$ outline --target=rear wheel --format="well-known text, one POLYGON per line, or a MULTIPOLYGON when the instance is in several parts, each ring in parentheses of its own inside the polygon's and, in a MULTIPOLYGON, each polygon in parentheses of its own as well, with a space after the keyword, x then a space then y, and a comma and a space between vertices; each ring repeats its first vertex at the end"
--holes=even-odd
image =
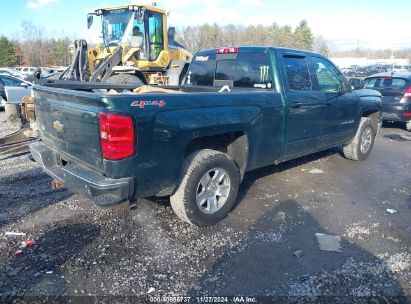
POLYGON ((366 159, 370 153, 372 149, 374 143, 376 132, 370 118, 362 117, 356 134, 349 144, 345 145, 343 149, 344 156, 349 159, 358 161, 366 159))
POLYGON ((175 213, 184 221, 193 225, 202 226, 212 225, 223 219, 231 210, 235 202, 240 181, 240 173, 235 163, 226 154, 212 150, 206 149, 195 152, 187 157, 184 163, 182 172, 183 176, 182 180, 175 194, 170 197, 171 205, 175 213))
POLYGON ((411 132, 411 121, 410 121, 406 123, 405 126, 407 131, 411 132))

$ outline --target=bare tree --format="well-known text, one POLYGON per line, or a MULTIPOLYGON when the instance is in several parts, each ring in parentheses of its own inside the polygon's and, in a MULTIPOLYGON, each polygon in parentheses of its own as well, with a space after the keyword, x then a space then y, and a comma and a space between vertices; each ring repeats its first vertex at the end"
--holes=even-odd
POLYGON ((330 53, 329 46, 327 40, 326 41, 322 35, 315 37, 314 41, 313 50, 323 55, 328 57, 330 53))

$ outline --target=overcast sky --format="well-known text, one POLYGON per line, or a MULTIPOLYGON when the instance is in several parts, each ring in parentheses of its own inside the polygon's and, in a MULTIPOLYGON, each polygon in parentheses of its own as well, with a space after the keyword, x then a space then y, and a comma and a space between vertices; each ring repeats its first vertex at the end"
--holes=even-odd
MULTIPOLYGON (((321 35, 332 43, 339 50, 351 49, 356 47, 358 40, 361 48, 391 48, 396 49, 411 47, 411 20, 409 16, 411 7, 411 0, 310 0, 284 0, 280 1, 258 0, 162 0, 157 2, 159 7, 170 10, 169 24, 178 28, 184 26, 215 22, 220 25, 225 25, 230 23, 243 25, 258 24, 269 25, 275 22, 280 25, 290 25, 294 27, 303 19, 307 20, 315 35, 321 35)), ((64 32, 79 38, 90 39, 90 34, 86 30, 86 15, 90 10, 100 7, 123 5, 131 2, 136 3, 151 4, 153 1, 83 0, 0 0, 1 23, 0 34, 11 36, 19 29, 23 20, 30 20, 44 28, 48 34, 64 32)))

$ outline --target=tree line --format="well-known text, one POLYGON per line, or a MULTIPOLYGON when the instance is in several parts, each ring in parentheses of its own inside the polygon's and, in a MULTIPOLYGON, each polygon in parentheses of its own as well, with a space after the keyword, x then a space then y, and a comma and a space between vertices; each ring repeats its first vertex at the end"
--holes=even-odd
POLYGON ((192 54, 201 49, 229 46, 237 46, 242 45, 246 46, 257 45, 272 45, 320 52, 325 55, 329 55, 327 41, 321 37, 315 38, 313 33, 305 20, 302 20, 294 30, 291 26, 280 26, 275 23, 270 26, 256 25, 245 26, 232 25, 220 26, 217 24, 210 25, 206 24, 199 26, 190 26, 182 28, 178 31, 177 40, 183 44, 192 54))
MULTIPOLYGON (((274 22, 271 26, 256 25, 242 26, 233 24, 222 26, 215 24, 206 24, 198 26, 192 26, 182 27, 178 29, 176 40, 183 44, 189 52, 194 53, 201 49, 231 46, 269 45, 299 49, 317 52, 329 57, 362 57, 388 59, 392 56, 396 58, 411 58, 411 48, 393 51, 389 49, 381 50, 375 50, 357 49, 345 51, 333 51, 330 43, 320 35, 316 37, 304 19, 294 28, 288 25, 281 26, 274 22)), ((64 34, 51 36, 40 27, 29 21, 25 21, 21 24, 21 29, 11 38, 0 36, 0 66, 67 66, 71 60, 70 47, 75 39, 64 34)))

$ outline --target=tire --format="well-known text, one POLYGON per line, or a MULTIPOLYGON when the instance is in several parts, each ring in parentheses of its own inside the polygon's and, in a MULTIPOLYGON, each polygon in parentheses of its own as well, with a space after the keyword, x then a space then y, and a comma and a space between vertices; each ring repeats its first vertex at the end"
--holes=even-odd
POLYGON ((345 157, 352 160, 358 161, 365 160, 369 155, 372 149, 375 140, 376 132, 373 124, 371 118, 362 117, 357 131, 354 137, 351 142, 343 147, 343 152, 345 157))
POLYGON ((134 75, 122 73, 121 74, 117 74, 112 76, 108 78, 107 82, 110 83, 121 84, 125 84, 136 85, 136 89, 137 88, 144 85, 143 81, 138 77, 134 75))
POLYGON ((186 158, 183 165, 181 182, 176 191, 170 198, 172 208, 176 215, 182 220, 190 224, 198 226, 207 226, 215 224, 225 218, 232 209, 236 199, 240 182, 240 173, 238 168, 234 162, 225 154, 214 150, 204 149, 193 153, 186 158))
POLYGON ((411 132, 411 121, 405 123, 405 127, 407 131, 411 132))

